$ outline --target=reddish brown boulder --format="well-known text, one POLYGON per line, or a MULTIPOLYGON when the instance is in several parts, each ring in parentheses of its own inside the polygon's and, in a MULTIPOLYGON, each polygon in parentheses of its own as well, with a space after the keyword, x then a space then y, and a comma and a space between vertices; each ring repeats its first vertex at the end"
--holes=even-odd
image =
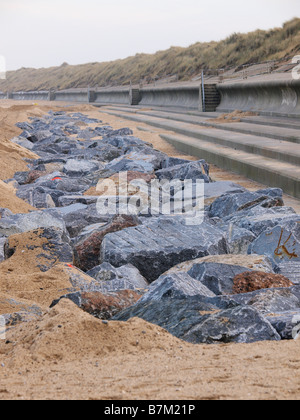
POLYGON ((277 288, 281 288, 292 287, 293 283, 287 278, 281 275, 256 271, 246 272, 236 275, 234 279, 234 286, 233 288, 234 294, 238 294, 251 292, 262 289, 277 288))
POLYGON ((128 215, 118 215, 120 216, 115 216, 111 222, 93 232, 89 237, 85 239, 78 243, 74 250, 74 265, 86 272, 96 266, 100 264, 100 249, 104 238, 107 234, 119 231, 126 228, 136 226, 140 224, 139 220, 136 216, 128 215))
POLYGON ((58 300, 53 302, 51 306, 52 307, 59 303, 60 300, 65 298, 70 300, 83 310, 97 318, 104 320, 108 320, 123 310, 132 306, 141 298, 141 295, 134 291, 130 290, 122 290, 115 292, 110 292, 106 294, 97 291, 89 292, 78 292, 63 296, 58 300))
POLYGON ((27 183, 30 184, 34 182, 41 177, 47 175, 47 172, 45 171, 31 170, 33 171, 29 171, 28 174, 27 183))

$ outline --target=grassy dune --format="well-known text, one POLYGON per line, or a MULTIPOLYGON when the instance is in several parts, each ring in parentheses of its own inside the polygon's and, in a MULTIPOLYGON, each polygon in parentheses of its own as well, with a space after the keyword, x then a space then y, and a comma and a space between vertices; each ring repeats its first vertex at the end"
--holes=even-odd
POLYGON ((284 24, 282 28, 278 28, 268 31, 259 30, 246 34, 233 34, 221 42, 197 43, 187 48, 175 47, 152 54, 137 54, 136 56, 110 62, 88 64, 72 66, 65 63, 61 66, 44 69, 36 69, 24 68, 12 72, 8 72, 6 81, 0 81, 0 91, 19 90, 39 90, 77 88, 91 86, 124 85, 130 82, 137 83, 143 78, 163 77, 170 74, 177 74, 180 80, 189 80, 192 76, 196 75, 203 69, 217 69, 291 57, 300 53, 300 19, 296 18, 284 24))

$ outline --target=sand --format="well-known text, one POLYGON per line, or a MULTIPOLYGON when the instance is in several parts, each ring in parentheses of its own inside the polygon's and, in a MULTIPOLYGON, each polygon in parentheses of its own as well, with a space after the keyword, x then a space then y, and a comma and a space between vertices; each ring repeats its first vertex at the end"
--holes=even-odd
POLYGON ((163 400, 192 399, 220 400, 227 399, 299 399, 300 387, 299 379, 300 357, 300 341, 284 342, 268 342, 243 345, 238 344, 217 346, 191 345, 178 340, 159 327, 150 324, 138 319, 132 319, 128 323, 112 322, 105 324, 80 310, 70 301, 62 300, 57 306, 44 314, 40 321, 16 327, 7 333, 7 344, 0 342, 0 399, 70 399, 91 400, 104 399, 108 400, 145 399, 163 400))
MULTIPOLYGON (((38 250, 43 244, 43 240, 38 241, 31 232, 11 238, 11 243, 16 246, 16 253, 8 260, 0 264, 0 314, 9 313, 34 305, 40 306, 43 315, 39 318, 12 328, 6 334, 6 340, 0 340, 0 400, 11 399, 64 399, 97 400, 159 399, 168 400, 195 399, 217 400, 224 399, 300 399, 300 341, 265 342, 252 344, 204 345, 191 345, 177 339, 162 329, 139 319, 134 319, 126 323, 118 322, 104 323, 81 310, 70 301, 62 300, 54 309, 48 309, 52 300, 64 294, 64 290, 70 286, 64 264, 57 263, 46 274, 39 271, 39 257, 38 250), (28 249, 29 243, 39 247, 28 249)), ((12 102, 2 101, 0 107, 6 107, 6 138, 1 137, 0 147, 13 147, 3 159, 9 163, 10 154, 15 154, 17 170, 24 170, 24 158, 29 151, 17 150, 6 141, 19 133, 12 125, 18 121, 24 121, 31 115, 37 114, 41 115, 49 110, 57 108, 57 104, 41 103, 37 106, 24 104, 8 109, 12 102)), ((104 114, 99 114, 99 110, 89 105, 70 106, 69 111, 78 111, 100 119, 116 128, 131 127, 135 135, 173 156, 195 159, 178 152, 159 137, 159 131, 114 117, 104 114)), ((3 203, 10 204, 11 210, 17 212, 26 211, 27 204, 16 198, 12 189, 0 182, 0 196, 3 203)), ((253 189, 260 185, 212 166, 211 173, 214 179, 231 179, 253 189)), ((13 175, 7 168, 3 173, 4 178, 13 175)))
POLYGON ((23 131, 14 125, 18 122, 28 121, 28 118, 32 116, 40 116, 45 112, 37 107, 30 105, 15 105, 8 108, 0 107, 0 151, 1 155, 0 176, 1 180, 12 178, 16 171, 23 171, 27 170, 27 164, 23 159, 30 158, 37 158, 37 155, 11 142, 10 139, 21 134, 23 131))
POLYGON ((24 201, 20 199, 16 196, 15 191, 13 187, 4 183, 4 182, 0 180, 0 207, 9 209, 13 213, 15 214, 20 213, 27 213, 31 210, 34 210, 32 209, 34 208, 24 201))
POLYGON ((10 248, 15 248, 16 250, 12 257, 0 264, 0 290, 3 294, 7 294, 17 300, 23 300, 30 304, 36 304, 40 307, 45 308, 49 307, 54 300, 67 293, 71 286, 68 275, 64 270, 59 262, 54 260, 54 264, 52 268, 45 272, 41 272, 39 266, 43 266, 43 264, 49 264, 49 260, 40 255, 43 246, 46 242, 46 238, 41 238, 34 232, 28 232, 23 234, 13 235, 9 238, 9 242, 10 248))
POLYGON ((234 123, 241 122, 242 119, 251 116, 255 116, 259 115, 257 113, 249 112, 245 112, 237 110, 236 111, 229 113, 225 113, 214 119, 210 119, 206 121, 211 122, 222 124, 227 123, 234 123))

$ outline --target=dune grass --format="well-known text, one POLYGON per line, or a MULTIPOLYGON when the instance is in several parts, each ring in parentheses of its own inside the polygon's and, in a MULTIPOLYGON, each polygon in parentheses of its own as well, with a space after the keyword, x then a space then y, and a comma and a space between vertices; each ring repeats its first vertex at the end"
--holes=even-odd
POLYGON ((295 18, 282 26, 269 31, 258 30, 245 34, 235 33, 224 40, 219 42, 197 43, 186 48, 178 47, 172 47, 164 51, 159 51, 154 54, 139 54, 125 59, 101 63, 92 63, 73 66, 65 63, 58 67, 39 69, 23 68, 19 70, 7 73, 7 79, 0 82, 0 90, 3 91, 65 89, 71 88, 96 87, 115 85, 125 85, 131 83, 137 83, 142 79, 148 79, 161 78, 171 74, 177 74, 179 80, 187 80, 200 73, 202 69, 212 69, 225 68, 286 58, 290 58, 300 53, 300 18, 295 18))

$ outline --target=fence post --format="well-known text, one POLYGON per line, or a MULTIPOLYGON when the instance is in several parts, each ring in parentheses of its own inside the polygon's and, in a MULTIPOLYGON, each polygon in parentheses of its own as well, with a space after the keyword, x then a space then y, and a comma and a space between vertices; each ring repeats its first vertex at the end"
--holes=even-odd
POLYGON ((204 75, 204 71, 202 70, 201 78, 202 96, 202 112, 206 112, 205 97, 205 92, 204 75))

